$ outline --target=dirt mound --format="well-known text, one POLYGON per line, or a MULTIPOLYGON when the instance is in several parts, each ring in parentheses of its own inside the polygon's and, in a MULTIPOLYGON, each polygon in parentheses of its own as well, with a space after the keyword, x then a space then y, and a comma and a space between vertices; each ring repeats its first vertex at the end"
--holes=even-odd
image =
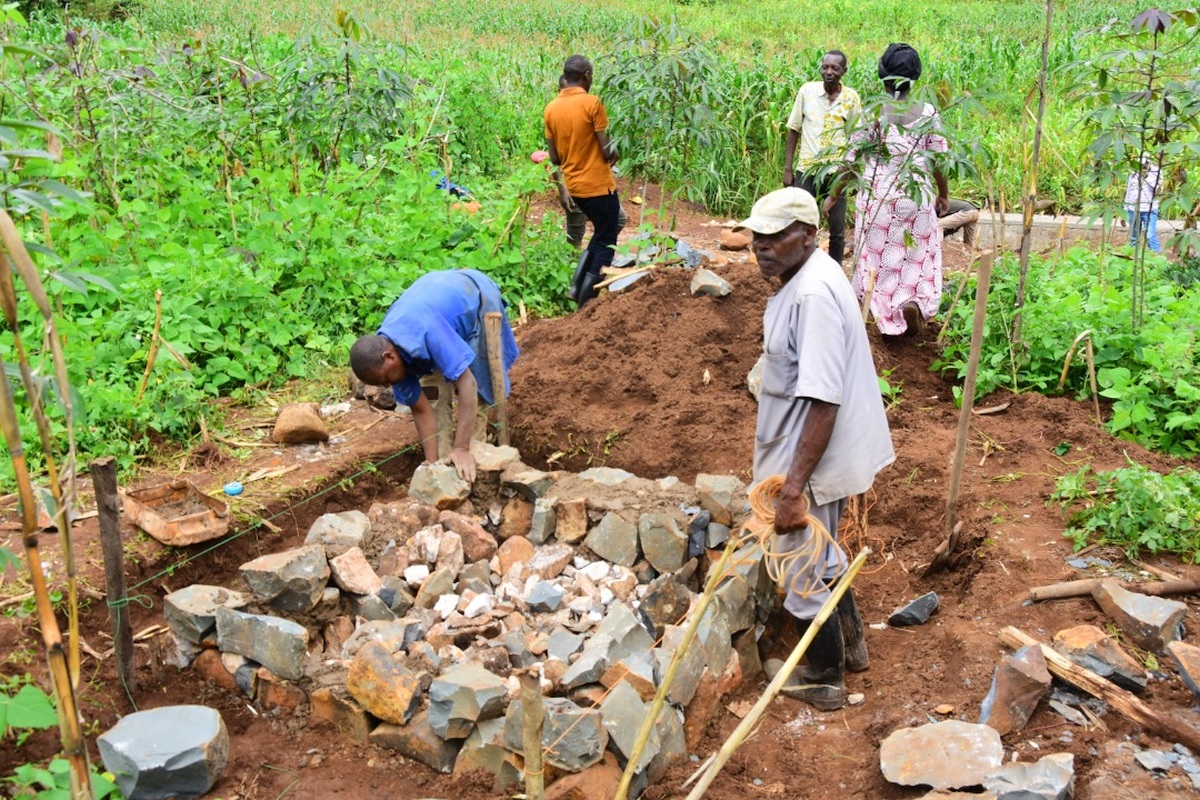
POLYGON ((731 264, 716 270, 735 287, 732 295, 722 298, 690 296, 691 271, 680 268, 658 269, 622 294, 601 296, 570 317, 535 322, 520 329, 519 338, 522 354, 513 368, 511 410, 515 443, 531 463, 563 453, 554 463, 576 471, 596 464, 622 468, 644 477, 676 476, 690 482, 699 473, 732 473, 748 479, 752 453, 756 405, 746 386, 746 376, 761 352, 762 312, 771 289, 753 264, 731 264))

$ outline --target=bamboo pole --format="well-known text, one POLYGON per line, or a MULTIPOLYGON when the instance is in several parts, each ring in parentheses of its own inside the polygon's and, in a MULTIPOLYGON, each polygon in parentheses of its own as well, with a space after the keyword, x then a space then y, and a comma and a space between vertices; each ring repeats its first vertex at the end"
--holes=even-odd
POLYGON ((544 800, 544 772, 542 754, 542 734, 544 719, 540 680, 536 670, 528 670, 520 676, 521 689, 520 693, 523 716, 523 732, 525 795, 528 800, 544 800))
POLYGON ((118 494, 115 460, 110 456, 91 461, 90 467, 97 505, 106 582, 106 595, 113 626, 114 642, 119 677, 129 693, 136 689, 136 677, 134 667, 133 635, 126 604, 126 584, 120 526, 120 502, 118 494))
POLYGON ((710 575, 698 604, 692 609, 691 618, 674 653, 636 738, 620 782, 613 800, 626 800, 638 764, 653 731, 655 723, 665 703, 668 691, 682 662, 683 655, 689 649, 707 609, 714 597, 717 588, 726 575, 739 541, 738 537, 731 537, 720 559, 710 570, 710 575))
POLYGON ((857 555, 847 570, 833 587, 830 595, 822 606, 813 622, 782 667, 756 703, 722 746, 712 763, 688 796, 686 800, 699 800, 704 794, 724 765, 753 729, 769 704, 778 694, 821 627, 835 611, 838 603, 856 576, 870 552, 869 548, 864 548, 857 555))
POLYGON ((1002 629, 999 634, 1001 641, 1012 649, 1033 645, 1039 645, 1045 658, 1049 671, 1061 679, 1103 700, 1128 719, 1140 725, 1149 731, 1170 741, 1183 744, 1194 750, 1200 749, 1200 731, 1179 720, 1157 712, 1131 693, 1118 687, 1095 673, 1074 663, 1053 649, 1031 637, 1014 627, 1010 626, 1002 629))
POLYGON ((506 388, 506 376, 503 365, 501 337, 502 333, 502 312, 486 312, 484 317, 487 356, 489 368, 493 406, 496 414, 497 440, 502 447, 510 444, 506 388))
POLYGON ((947 538, 944 543, 946 549, 939 547, 922 577, 927 577, 945 565, 953 554, 957 544, 960 528, 957 523, 957 502, 966 451, 980 357, 992 266, 989 260, 981 260, 977 274, 976 301, 969 357, 963 389, 955 452, 952 464, 946 511, 946 522, 947 538))
POLYGON ((1037 193, 1037 174, 1039 161, 1046 101, 1046 82, 1049 69, 1048 58, 1053 10, 1053 0, 1046 0, 1045 26, 1041 52, 1041 64, 1038 81, 1038 105, 1029 171, 1030 182, 1028 194, 1023 198, 1023 229, 1019 257, 1019 276, 1011 340, 1014 345, 1020 341, 1022 315, 1032 238, 1032 223, 1037 193))

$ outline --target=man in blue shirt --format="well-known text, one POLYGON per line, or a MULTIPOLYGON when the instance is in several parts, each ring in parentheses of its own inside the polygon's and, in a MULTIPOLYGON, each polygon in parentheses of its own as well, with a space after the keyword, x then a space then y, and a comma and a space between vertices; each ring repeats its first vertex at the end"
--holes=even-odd
POLYGON ((457 388, 458 405, 453 443, 449 457, 461 477, 473 482, 476 468, 469 449, 479 397, 488 405, 494 402, 484 331, 484 314, 495 311, 502 314, 501 341, 505 396, 511 390, 507 374, 519 352, 508 321, 498 285, 476 270, 452 270, 428 273, 412 283, 390 307, 377 334, 360 337, 350 349, 351 367, 358 378, 368 385, 391 385, 396 401, 410 407, 427 462, 439 460, 437 422, 433 407, 422 391, 420 378, 437 372, 457 388))

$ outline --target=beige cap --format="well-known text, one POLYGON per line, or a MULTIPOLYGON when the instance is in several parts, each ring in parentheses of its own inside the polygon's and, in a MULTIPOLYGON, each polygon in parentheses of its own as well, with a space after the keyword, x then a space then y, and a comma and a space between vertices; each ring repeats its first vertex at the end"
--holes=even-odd
POLYGON ((734 230, 745 228, 760 234, 772 234, 780 232, 796 221, 804 222, 815 227, 819 227, 819 214, 815 200, 812 195, 802 189, 794 187, 786 187, 767 194, 756 201, 749 217, 736 225, 734 230))

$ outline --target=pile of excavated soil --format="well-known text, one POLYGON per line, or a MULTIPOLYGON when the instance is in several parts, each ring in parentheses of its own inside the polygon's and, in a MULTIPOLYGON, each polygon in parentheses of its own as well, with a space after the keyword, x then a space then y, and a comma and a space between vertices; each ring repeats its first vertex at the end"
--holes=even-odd
POLYGON ((536 321, 519 329, 522 354, 513 367, 510 417, 515 443, 530 464, 562 454, 554 463, 575 471, 598 464, 619 467, 644 477, 674 476, 689 482, 699 473, 736 474, 748 480, 757 404, 746 388, 746 376, 761 352, 762 312, 771 287, 752 263, 715 268, 735 289, 728 297, 690 296, 691 271, 680 268, 659 268, 620 295, 603 294, 570 317, 536 321))

